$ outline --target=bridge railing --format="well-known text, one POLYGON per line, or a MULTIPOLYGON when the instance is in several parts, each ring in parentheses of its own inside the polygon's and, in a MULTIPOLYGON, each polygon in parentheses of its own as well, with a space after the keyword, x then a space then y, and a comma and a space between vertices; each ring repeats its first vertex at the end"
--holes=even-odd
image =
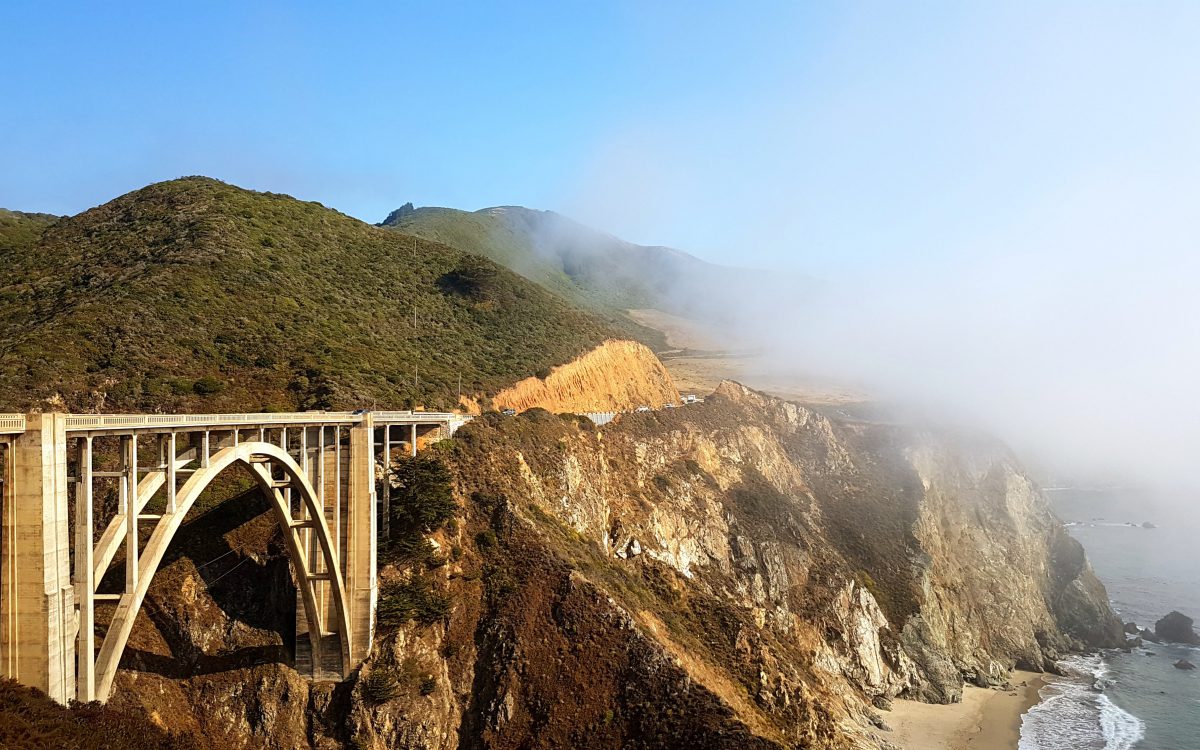
MULTIPOLYGON (((68 431, 105 431, 109 430, 195 428, 301 424, 316 425, 356 424, 364 420, 365 411, 312 411, 304 412, 229 413, 211 414, 67 414, 65 425, 68 431)), ((462 423, 470 418, 465 415, 441 412, 398 411, 372 411, 375 424, 449 424, 462 423)), ((0 434, 18 434, 26 431, 26 416, 22 414, 0 414, 0 434)))
POLYGON ((150 428, 225 427, 242 425, 253 426, 269 424, 352 424, 361 421, 361 414, 350 412, 283 412, 277 413, 195 414, 108 414, 86 415, 72 414, 66 416, 66 429, 76 431, 150 428))
POLYGON ((383 422, 402 422, 406 423, 419 422, 448 422, 463 418, 464 415, 452 413, 412 411, 371 411, 375 424, 383 422))

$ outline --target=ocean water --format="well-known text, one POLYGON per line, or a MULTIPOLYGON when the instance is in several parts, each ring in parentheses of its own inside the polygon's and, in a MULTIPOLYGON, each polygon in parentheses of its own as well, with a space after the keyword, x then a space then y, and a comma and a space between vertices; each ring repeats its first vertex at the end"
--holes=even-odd
MULTIPOLYGON (((1148 643, 1129 654, 1117 651, 1067 659, 1063 664, 1070 676, 1052 679, 1042 690, 1043 700, 1023 717, 1020 750, 1200 750, 1200 671, 1175 670, 1174 663, 1184 657, 1200 666, 1200 649, 1181 645, 1148 643)), ((1200 522, 1179 509, 1188 508, 1187 498, 1165 502, 1126 490, 1058 490, 1047 493, 1059 516, 1069 523, 1069 530, 1084 546, 1121 619, 1152 630, 1155 621, 1174 609, 1200 621, 1200 522), (1157 525, 1152 530, 1140 526, 1145 520, 1157 525)))

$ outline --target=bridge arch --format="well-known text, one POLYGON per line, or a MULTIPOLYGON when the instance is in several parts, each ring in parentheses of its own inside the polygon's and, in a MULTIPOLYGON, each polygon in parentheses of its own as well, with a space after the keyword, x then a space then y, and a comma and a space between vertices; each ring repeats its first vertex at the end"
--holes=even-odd
POLYGON ((352 632, 346 590, 336 551, 319 497, 303 470, 285 449, 266 441, 240 442, 219 450, 193 472, 176 493, 174 506, 158 518, 149 540, 138 554, 136 584, 120 596, 114 614, 95 659, 96 700, 107 701, 123 653, 153 577, 190 508, 217 476, 235 464, 246 465, 271 503, 286 542, 287 551, 304 608, 315 664, 319 663, 323 636, 336 633, 339 641, 342 677, 350 670, 352 632), (328 582, 335 623, 327 622, 317 595, 316 582, 328 582), (291 493, 299 495, 300 518, 293 515, 291 493), (313 544, 307 549, 302 533, 307 529, 311 534, 313 544))

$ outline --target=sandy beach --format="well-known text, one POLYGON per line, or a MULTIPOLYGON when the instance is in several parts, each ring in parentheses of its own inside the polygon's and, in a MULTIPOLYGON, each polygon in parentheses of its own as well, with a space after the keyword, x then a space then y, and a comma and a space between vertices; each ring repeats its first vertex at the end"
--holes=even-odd
POLYGON ((1019 744, 1021 716, 1038 701, 1038 693, 1045 681, 1043 675, 1031 672, 1014 671, 1011 679, 1012 689, 1007 691, 965 686, 962 703, 947 705, 939 705, 900 700, 894 701, 892 710, 883 715, 893 730, 886 738, 905 750, 1015 750, 1019 744))

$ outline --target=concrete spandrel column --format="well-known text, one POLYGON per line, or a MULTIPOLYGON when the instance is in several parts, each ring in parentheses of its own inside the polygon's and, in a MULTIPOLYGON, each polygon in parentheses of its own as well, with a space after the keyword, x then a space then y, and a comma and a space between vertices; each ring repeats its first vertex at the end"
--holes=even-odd
POLYGON ((64 414, 28 415, 26 431, 13 442, 11 488, 6 488, 3 526, 4 550, 2 564, 5 583, 0 608, 0 660, 8 676, 26 685, 37 687, 62 704, 75 697, 75 643, 77 622, 70 568, 70 534, 67 497, 67 449, 64 414))
POLYGON ((363 421, 350 429, 346 506, 347 531, 346 538, 346 591, 350 603, 351 643, 352 669, 369 654, 373 641, 375 608, 377 599, 376 552, 377 517, 376 498, 375 455, 373 443, 374 426, 372 416, 368 413, 363 415, 363 421))

